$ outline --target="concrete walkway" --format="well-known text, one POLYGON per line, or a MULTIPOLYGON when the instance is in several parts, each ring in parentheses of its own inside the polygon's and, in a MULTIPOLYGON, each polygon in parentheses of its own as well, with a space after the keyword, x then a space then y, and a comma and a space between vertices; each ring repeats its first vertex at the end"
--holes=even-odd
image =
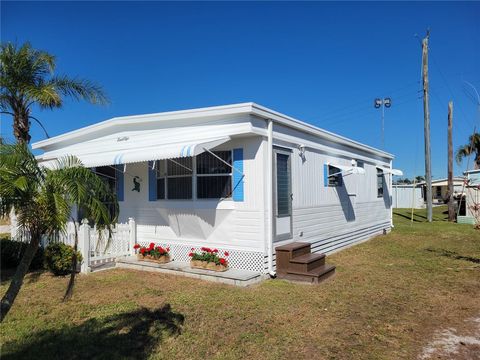
POLYGON ((125 258, 117 258, 116 263, 116 267, 134 269, 138 270, 159 272, 176 275, 200 279, 201 280, 216 282, 243 287, 257 283, 261 281, 265 278, 263 274, 246 270, 234 269, 229 269, 223 272, 218 272, 207 270, 191 268, 189 263, 185 262, 175 261, 165 264, 161 264, 145 261, 140 261, 135 257, 127 257, 125 258))

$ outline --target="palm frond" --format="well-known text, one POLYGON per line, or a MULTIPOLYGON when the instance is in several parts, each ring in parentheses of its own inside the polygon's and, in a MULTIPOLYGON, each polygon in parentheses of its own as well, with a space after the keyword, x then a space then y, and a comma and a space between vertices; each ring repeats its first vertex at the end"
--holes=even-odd
POLYGON ((73 97, 77 100, 85 100, 93 104, 105 105, 109 103, 109 100, 101 86, 87 80, 79 79, 72 79, 65 76, 60 76, 58 77, 53 77, 49 82, 49 84, 53 85, 57 91, 65 96, 73 97))

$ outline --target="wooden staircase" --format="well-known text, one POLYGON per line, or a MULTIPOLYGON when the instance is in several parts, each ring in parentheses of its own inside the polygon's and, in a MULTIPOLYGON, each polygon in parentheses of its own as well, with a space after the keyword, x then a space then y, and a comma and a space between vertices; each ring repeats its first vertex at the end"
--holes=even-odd
POLYGON ((315 253, 311 253, 311 247, 310 243, 296 242, 281 246, 276 247, 276 268, 277 278, 295 281, 302 281, 317 284, 326 279, 332 277, 335 273, 335 266, 327 264, 325 264, 325 254, 315 253))

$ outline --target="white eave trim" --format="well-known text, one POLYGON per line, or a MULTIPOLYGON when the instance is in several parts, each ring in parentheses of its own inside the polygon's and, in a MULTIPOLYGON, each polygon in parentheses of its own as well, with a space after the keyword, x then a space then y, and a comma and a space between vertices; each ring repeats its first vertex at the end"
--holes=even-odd
POLYGON ((342 144, 346 146, 358 149, 377 156, 389 159, 393 159, 394 155, 330 132, 288 116, 249 101, 249 103, 245 103, 193 109, 122 117, 117 117, 95 124, 41 141, 32 144, 32 149, 38 149, 64 141, 72 140, 78 137, 83 136, 111 127, 118 125, 145 124, 162 121, 172 121, 185 120, 203 117, 250 115, 255 115, 265 119, 269 119, 280 124, 333 142, 342 144))

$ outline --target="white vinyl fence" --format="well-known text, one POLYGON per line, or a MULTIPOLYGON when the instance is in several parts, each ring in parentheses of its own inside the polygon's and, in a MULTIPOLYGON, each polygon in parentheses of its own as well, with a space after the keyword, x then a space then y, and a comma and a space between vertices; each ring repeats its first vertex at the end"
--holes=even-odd
MULTIPOLYGON (((134 255, 134 251, 133 247, 136 240, 136 225, 133 218, 129 218, 128 223, 120 223, 116 224, 112 232, 111 236, 109 236, 108 230, 98 230, 96 226, 92 227, 88 224, 88 220, 84 219, 81 224, 70 222, 67 225, 65 233, 60 235, 57 239, 49 239, 45 237, 42 240, 42 247, 46 247, 50 241, 59 241, 69 245, 74 246, 75 240, 75 224, 78 232, 78 250, 82 253, 83 259, 81 266, 81 272, 87 273, 91 266, 115 260, 118 257, 134 255)), ((16 223, 15 219, 12 219, 11 236, 12 239, 23 241, 29 241, 29 237, 17 229, 16 223)))

